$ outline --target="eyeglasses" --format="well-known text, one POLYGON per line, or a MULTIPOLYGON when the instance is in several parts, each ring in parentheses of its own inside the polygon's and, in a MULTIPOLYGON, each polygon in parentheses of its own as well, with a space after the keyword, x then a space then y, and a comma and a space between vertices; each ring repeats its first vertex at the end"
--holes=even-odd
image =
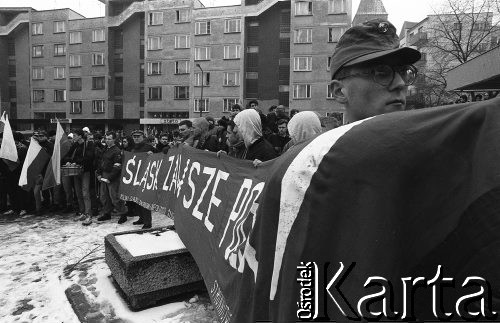
POLYGON ((396 73, 398 73, 404 82, 405 86, 409 86, 415 82, 418 72, 417 68, 412 65, 395 66, 385 65, 378 65, 371 68, 370 72, 363 72, 350 74, 336 79, 341 80, 350 77, 358 76, 371 75, 373 81, 383 86, 389 86, 393 81, 396 73))

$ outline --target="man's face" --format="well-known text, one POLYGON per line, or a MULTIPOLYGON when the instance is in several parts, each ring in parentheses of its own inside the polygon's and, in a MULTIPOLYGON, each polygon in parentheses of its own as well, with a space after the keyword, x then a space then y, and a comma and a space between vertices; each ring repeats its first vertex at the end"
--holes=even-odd
POLYGON ((283 123, 283 124, 278 125, 278 129, 279 135, 284 136, 286 135, 287 131, 287 123, 283 123))
POLYGON ((46 135, 43 134, 39 134, 34 136, 37 141, 40 142, 44 142, 48 140, 46 139, 48 139, 46 135))
POLYGON ((110 147, 114 146, 115 142, 115 140, 112 135, 106 135, 105 138, 105 142, 108 147, 110 147))
POLYGON ((163 136, 160 138, 160 142, 164 145, 167 145, 168 143, 168 138, 167 136, 163 136))
MULTIPOLYGON (((353 76, 340 81, 344 84, 343 93, 346 99, 345 103, 348 121, 351 122, 386 113, 405 110, 406 106, 406 99, 407 87, 402 78, 398 73, 394 73, 394 78, 390 84, 386 86, 376 83, 370 75, 353 76)), ((351 67, 351 74, 366 73, 370 71, 370 67, 351 67)))
POLYGON ((257 110, 258 108, 258 104, 254 103, 251 103, 250 106, 250 108, 257 110))
POLYGON ((132 135, 133 140, 135 144, 139 144, 139 143, 143 142, 144 138, 144 136, 142 134, 136 133, 132 135))
POLYGON ((185 139, 189 137, 190 133, 189 129, 187 125, 180 125, 179 128, 179 132, 181 137, 185 139))

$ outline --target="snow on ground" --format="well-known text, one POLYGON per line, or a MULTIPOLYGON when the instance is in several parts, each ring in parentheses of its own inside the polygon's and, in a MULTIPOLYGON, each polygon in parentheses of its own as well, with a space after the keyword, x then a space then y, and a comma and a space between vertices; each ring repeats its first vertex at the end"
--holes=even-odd
MULTIPOLYGON (((139 226, 131 225, 135 218, 130 218, 126 223, 119 225, 116 217, 103 223, 94 223, 88 227, 82 226, 80 222, 75 222, 72 215, 50 215, 38 217, 30 215, 21 218, 17 217, 0 215, 0 300, 0 322, 54 322, 75 323, 79 322, 70 305, 64 292, 69 287, 77 282, 88 287, 87 293, 91 292, 102 308, 108 303, 114 317, 123 319, 123 322, 212 322, 209 301, 196 307, 188 301, 168 304, 137 312, 130 311, 125 302, 117 292, 112 282, 109 269, 104 260, 104 238, 107 234, 123 231, 138 230, 139 226), (80 261, 83 258, 89 262, 84 276, 76 269, 67 275, 63 274, 63 270, 80 261)), ((171 225, 172 221, 162 214, 157 213, 153 215, 153 226, 171 225)))

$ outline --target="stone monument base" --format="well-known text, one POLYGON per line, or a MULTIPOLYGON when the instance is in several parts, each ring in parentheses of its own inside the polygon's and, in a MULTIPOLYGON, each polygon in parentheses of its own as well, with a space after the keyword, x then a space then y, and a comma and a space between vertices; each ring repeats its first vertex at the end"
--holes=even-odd
POLYGON ((115 281, 125 296, 132 310, 138 310, 155 305, 159 301, 182 294, 195 291, 202 291, 206 290, 203 279, 195 262, 191 255, 185 247, 181 249, 164 251, 149 254, 134 256, 116 240, 118 236, 130 234, 134 235, 138 234, 143 236, 132 236, 136 239, 146 238, 150 235, 160 236, 168 231, 174 230, 174 226, 168 226, 153 229, 121 232, 111 234, 105 237, 105 259, 115 281))

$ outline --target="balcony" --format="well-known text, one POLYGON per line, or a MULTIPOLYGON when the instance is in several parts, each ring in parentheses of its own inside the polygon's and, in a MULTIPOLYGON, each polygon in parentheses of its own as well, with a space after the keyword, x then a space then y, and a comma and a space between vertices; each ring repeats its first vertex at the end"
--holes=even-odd
POLYGON ((428 36, 426 32, 419 32, 414 35, 410 36, 409 41, 409 46, 415 46, 419 47, 423 45, 427 42, 428 38, 428 36))

